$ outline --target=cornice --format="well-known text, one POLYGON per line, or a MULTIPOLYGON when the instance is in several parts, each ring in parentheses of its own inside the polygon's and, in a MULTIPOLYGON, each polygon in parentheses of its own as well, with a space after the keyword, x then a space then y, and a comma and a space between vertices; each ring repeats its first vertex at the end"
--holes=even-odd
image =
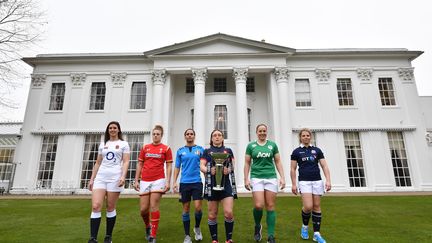
MULTIPOLYGON (((416 126, 386 127, 382 126, 384 127, 309 127, 312 131, 317 132, 356 132, 375 131, 411 131, 416 130, 416 126)), ((293 133, 294 132, 299 132, 302 128, 303 127, 299 128, 292 128, 293 133)))
MULTIPOLYGON (((30 132, 32 133, 30 134, 37 135, 81 135, 100 134, 104 134, 105 131, 101 130, 34 130, 30 132)), ((127 134, 150 134, 150 131, 136 130, 123 130, 122 133, 127 134)))

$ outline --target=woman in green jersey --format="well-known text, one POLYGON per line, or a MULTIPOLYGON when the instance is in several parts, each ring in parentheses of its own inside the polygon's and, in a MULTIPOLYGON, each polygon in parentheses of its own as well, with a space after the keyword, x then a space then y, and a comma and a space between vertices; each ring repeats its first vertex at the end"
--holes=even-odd
POLYGON ((268 231, 268 243, 275 243, 275 228, 276 216, 275 209, 276 197, 278 190, 278 184, 276 168, 280 176, 279 185, 281 190, 285 188, 285 176, 278 149, 276 143, 270 140, 267 140, 267 126, 264 124, 259 124, 256 128, 257 140, 249 143, 246 149, 244 172, 245 184, 245 188, 248 190, 252 190, 254 204, 253 215, 255 223, 254 238, 255 241, 259 241, 263 238, 261 233, 262 229, 261 220, 263 215, 264 205, 267 212, 266 215, 266 219, 268 231))

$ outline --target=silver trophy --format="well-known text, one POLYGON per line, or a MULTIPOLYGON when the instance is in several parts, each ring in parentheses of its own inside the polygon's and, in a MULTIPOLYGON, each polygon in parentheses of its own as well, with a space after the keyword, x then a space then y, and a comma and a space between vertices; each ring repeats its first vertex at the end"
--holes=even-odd
POLYGON ((212 153, 211 155, 212 159, 215 163, 216 170, 215 179, 215 184, 212 189, 217 191, 221 191, 224 190, 225 179, 224 172, 224 163, 229 156, 229 154, 227 153, 212 153))

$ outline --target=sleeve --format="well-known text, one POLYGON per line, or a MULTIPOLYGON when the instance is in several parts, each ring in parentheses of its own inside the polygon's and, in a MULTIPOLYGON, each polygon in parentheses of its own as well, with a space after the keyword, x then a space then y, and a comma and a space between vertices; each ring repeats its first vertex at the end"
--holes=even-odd
POLYGON ((129 142, 124 141, 124 143, 125 143, 123 147, 123 151, 121 151, 125 154, 130 154, 130 147, 128 143, 129 142))
POLYGON ((180 153, 181 148, 177 150, 176 155, 175 166, 176 168, 180 168, 181 164, 181 151, 180 153))
POLYGON ((321 149, 318 149, 317 156, 317 158, 318 160, 323 159, 325 158, 323 153, 321 149))
POLYGON ((140 161, 144 162, 145 160, 145 144, 141 149, 139 154, 138 161, 140 161))
POLYGON ((252 158, 252 143, 249 143, 247 146, 245 154, 251 156, 252 158))
POLYGON ((210 158, 209 160, 208 152, 208 151, 209 150, 205 149, 202 154, 200 159, 204 159, 208 162, 212 160, 210 158))
POLYGON ((234 156, 233 152, 231 148, 229 148, 228 151, 232 160, 234 160, 234 156))
POLYGON ((165 161, 168 163, 172 163, 173 161, 172 151, 170 147, 168 146, 167 145, 167 149, 165 153, 165 161))
POLYGON ((291 160, 293 160, 297 161, 296 149, 292 152, 291 156, 291 160))
POLYGON ((273 154, 275 155, 279 153, 279 150, 277 145, 274 141, 273 144, 274 145, 273 148, 273 154))
POLYGON ((104 147, 104 144, 102 143, 100 143, 98 150, 98 155, 102 155, 102 151, 104 147))

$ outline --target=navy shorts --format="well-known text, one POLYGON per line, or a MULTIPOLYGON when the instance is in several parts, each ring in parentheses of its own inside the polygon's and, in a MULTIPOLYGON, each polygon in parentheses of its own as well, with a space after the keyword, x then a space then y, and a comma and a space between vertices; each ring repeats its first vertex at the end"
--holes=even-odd
POLYGON ((211 195, 210 197, 206 196, 204 197, 209 201, 220 201, 225 198, 228 197, 233 197, 231 184, 228 179, 224 186, 224 190, 220 191, 212 190, 211 195))
POLYGON ((188 202, 190 202, 192 197, 192 200, 202 200, 203 198, 203 184, 199 182, 195 183, 180 183, 180 190, 181 198, 178 200, 183 203, 188 202))

